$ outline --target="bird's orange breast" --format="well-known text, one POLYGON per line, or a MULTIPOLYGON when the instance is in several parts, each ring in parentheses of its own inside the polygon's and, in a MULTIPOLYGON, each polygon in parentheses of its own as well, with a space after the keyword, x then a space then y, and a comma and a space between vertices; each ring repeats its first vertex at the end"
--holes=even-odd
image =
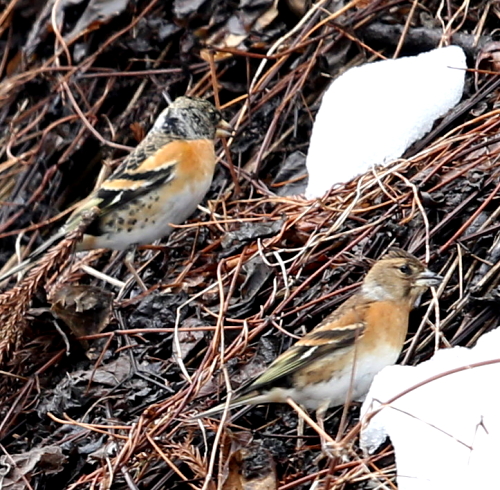
POLYGON ((215 153, 213 141, 208 139, 202 139, 198 140, 178 140, 172 141, 160 148, 153 154, 146 159, 138 168, 130 171, 131 174, 154 171, 165 166, 176 165, 176 175, 185 177, 189 176, 192 179, 198 179, 201 175, 208 172, 212 172, 215 164, 215 153))
POLYGON ((371 304, 365 313, 366 329, 363 338, 363 348, 369 351, 377 348, 377 345, 383 344, 388 347, 392 347, 400 351, 402 348, 407 334, 410 309, 407 303, 403 302, 379 301, 371 304))

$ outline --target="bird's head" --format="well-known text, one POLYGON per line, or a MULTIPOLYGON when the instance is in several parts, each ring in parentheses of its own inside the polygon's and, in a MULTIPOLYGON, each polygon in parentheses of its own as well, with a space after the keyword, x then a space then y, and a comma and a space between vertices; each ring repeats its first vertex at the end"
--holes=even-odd
POLYGON ((364 296, 371 300, 380 301, 404 301, 409 303, 410 307, 413 307, 428 287, 440 285, 442 277, 426 268, 424 264, 413 255, 399 248, 391 248, 388 253, 374 264, 364 279, 361 290, 364 296))
POLYGON ((159 115, 151 131, 160 131, 185 139, 215 139, 216 136, 226 136, 231 134, 231 126, 225 121, 224 121, 220 112, 212 103, 204 99, 195 97, 181 96, 176 99, 165 109, 159 115))

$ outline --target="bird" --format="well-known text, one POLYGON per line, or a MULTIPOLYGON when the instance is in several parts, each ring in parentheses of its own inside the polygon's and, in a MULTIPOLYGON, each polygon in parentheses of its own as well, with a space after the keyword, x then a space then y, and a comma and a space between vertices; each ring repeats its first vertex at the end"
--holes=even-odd
POLYGON ((351 400, 363 400, 375 375, 385 367, 396 362, 402 350, 407 332, 410 312, 418 303, 422 294, 430 287, 440 285, 442 277, 431 271, 413 255, 399 248, 391 247, 383 257, 376 261, 366 275, 359 290, 349 298, 313 329, 272 362, 264 372, 239 392, 228 404, 223 403, 195 416, 196 419, 208 417, 225 410, 226 406, 230 409, 246 405, 256 405, 268 403, 286 403, 288 398, 309 410, 315 410, 318 423, 322 428, 324 415, 328 407, 342 405, 351 400))
POLYGON ((148 134, 111 175, 79 205, 59 231, 31 253, 25 260, 0 276, 0 282, 32 265, 52 246, 78 227, 86 211, 97 208, 97 216, 86 230, 82 240, 76 246, 76 250, 109 249, 124 250, 134 245, 149 244, 170 234, 174 225, 182 223, 193 213, 208 191, 214 174, 216 159, 214 141, 217 136, 229 136, 232 129, 212 103, 201 98, 182 96, 176 99, 160 113, 148 134))

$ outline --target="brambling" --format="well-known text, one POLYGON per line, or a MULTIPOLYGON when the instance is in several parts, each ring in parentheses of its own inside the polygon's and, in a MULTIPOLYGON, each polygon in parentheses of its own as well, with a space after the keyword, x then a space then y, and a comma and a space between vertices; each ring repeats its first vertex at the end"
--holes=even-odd
MULTIPOLYGON (((375 375, 386 366, 394 364, 402 350, 408 327, 409 314, 427 288, 440 284, 442 277, 428 270, 416 257, 398 248, 391 248, 388 253, 374 264, 365 277, 360 289, 310 332, 277 358, 264 372, 239 393, 237 397, 229 402, 229 408, 266 403, 286 403, 288 398, 309 409, 316 410, 318 422, 322 422, 324 413, 328 407, 341 405, 349 401, 364 398, 375 375)), ((207 416, 223 411, 226 405, 222 404, 200 414, 196 418, 207 416)))
POLYGON ((214 142, 216 136, 230 135, 230 125, 223 120, 220 112, 208 101, 198 98, 182 96, 176 99, 170 106, 163 110, 145 138, 124 160, 114 173, 75 210, 60 231, 28 256, 26 260, 0 277, 0 281, 29 266, 51 246, 77 227, 85 211, 98 208, 98 216, 90 225, 81 242, 76 245, 77 251, 101 248, 122 250, 134 245, 151 243, 170 234, 172 230, 171 224, 181 224, 192 214, 207 192, 212 181, 216 160, 214 142))

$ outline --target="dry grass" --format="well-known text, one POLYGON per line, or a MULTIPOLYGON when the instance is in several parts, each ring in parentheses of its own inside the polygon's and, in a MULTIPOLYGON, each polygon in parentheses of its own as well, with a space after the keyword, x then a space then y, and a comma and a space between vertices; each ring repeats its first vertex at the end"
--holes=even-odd
MULTIPOLYGON (((357 9, 351 1, 340 14, 324 11, 324 1, 311 8, 298 24, 253 41, 248 52, 238 48, 210 49, 206 63, 186 54, 188 77, 171 45, 131 77, 134 67, 103 69, 104 53, 120 52, 120 39, 131 43, 142 19, 161 18, 164 9, 155 1, 141 6, 113 35, 96 34, 102 43, 79 63, 69 61, 60 42, 53 45, 55 54, 21 68, 1 82, 3 130, 3 161, 0 165, 0 199, 4 199, 2 239, 33 230, 31 246, 56 209, 71 200, 68 195, 89 185, 92 166, 74 178, 65 176, 67 161, 89 163, 90 149, 96 162, 103 157, 89 135, 98 136, 105 153, 122 146, 130 122, 150 122, 159 108, 161 88, 214 98, 231 117, 238 134, 220 147, 221 164, 205 206, 163 246, 136 254, 134 263, 147 289, 142 290, 114 254, 98 253, 86 259, 125 285, 116 290, 116 322, 103 333, 85 336, 97 352, 66 357, 57 333, 41 329, 50 322, 38 317, 25 332, 28 303, 44 304, 44 296, 35 296, 48 272, 38 272, 29 289, 13 289, 0 297, 3 314, 14 314, 15 328, 4 329, 0 347, 4 351, 24 332, 24 343, 14 351, 0 385, 0 438, 7 453, 27 451, 36 427, 41 435, 31 443, 81 447, 91 443, 117 446, 94 465, 79 466, 59 481, 60 488, 134 488, 132 481, 141 488, 217 488, 217 474, 227 454, 228 425, 216 423, 201 427, 189 417, 214 402, 232 380, 235 386, 290 343, 340 303, 355 288, 370 262, 395 244, 427 260, 431 268, 446 277, 436 296, 415 312, 402 360, 413 364, 430 356, 435 348, 473 344, 480 335, 498 324, 499 245, 498 196, 500 191, 498 77, 483 70, 461 106, 414 151, 386 169, 376 169, 319 201, 309 202, 298 197, 277 195, 287 182, 275 178, 288 156, 296 149, 306 150, 311 118, 328 80, 321 76, 328 54, 345 50, 345 56, 329 68, 360 63, 383 48, 362 29, 375 29, 384 15, 409 28, 383 46, 387 57, 405 36, 411 44, 415 29, 423 29, 428 42, 438 31, 444 40, 456 31, 471 55, 480 56, 471 39, 487 43, 495 11, 466 10, 466 4, 447 3, 452 11, 438 10, 433 2, 421 2, 411 24, 406 23, 412 2, 375 2, 357 9), (100 369, 116 359, 127 359, 131 370, 114 387, 98 385, 100 369), (54 388, 68 377, 67 391, 81 391, 81 397, 54 413, 54 388), (418 25, 423 12, 443 20, 444 31, 418 25), (45 84, 44 96, 27 99, 28 85, 45 84), (97 374, 78 389, 77 369, 97 374), (241 67, 248 69, 241 83, 228 87, 241 67), (127 94, 116 111, 112 104, 127 94), (190 333, 198 340, 189 348, 190 333), (48 113, 55 103, 57 118, 48 113)), ((320 489, 363 488, 370 479, 382 488, 395 488, 391 449, 366 459, 355 445, 359 429, 355 412, 349 411, 344 427, 335 414, 327 426, 350 461, 314 462, 320 447, 312 431, 307 432, 305 451, 295 452, 295 417, 287 407, 254 408, 249 416, 233 421, 232 431, 252 432, 254 439, 273 450, 279 467, 279 489, 310 488, 313 480, 321 479, 320 489)), ((70 277, 92 281, 78 271, 70 277)))

